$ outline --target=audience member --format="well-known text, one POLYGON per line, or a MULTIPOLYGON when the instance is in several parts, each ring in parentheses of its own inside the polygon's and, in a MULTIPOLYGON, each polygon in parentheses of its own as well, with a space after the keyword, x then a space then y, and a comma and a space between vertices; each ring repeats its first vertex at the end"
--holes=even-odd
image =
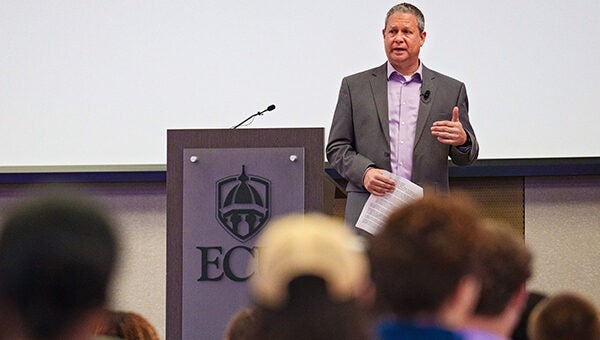
POLYGON ((102 321, 96 328, 94 334, 114 337, 127 340, 159 340, 159 337, 155 328, 149 321, 138 313, 125 311, 106 310, 102 321))
POLYGON ((481 293, 473 315, 468 318, 464 335, 466 340, 487 339, 509 339, 512 332, 521 315, 527 300, 527 293, 525 285, 532 272, 532 255, 525 245, 523 238, 514 232, 509 226, 503 225, 488 219, 482 226, 483 237, 484 241, 479 253, 479 258, 482 264, 481 277, 481 293))
POLYGON ((330 217, 314 214, 302 216, 288 216, 272 222, 263 233, 258 241, 258 251, 256 256, 255 273, 250 281, 251 293, 256 305, 256 329, 255 340, 284 339, 288 340, 301 339, 323 340, 340 339, 368 339, 369 331, 365 314, 359 300, 369 285, 368 270, 368 262, 358 239, 342 222, 330 217))
POLYGON ((393 212, 380 232, 371 238, 369 250, 372 268, 372 278, 376 287, 378 304, 387 312, 392 312, 390 319, 382 321, 378 330, 380 339, 462 339, 457 329, 464 327, 467 317, 472 313, 478 298, 480 290, 478 252, 481 247, 482 235, 478 214, 467 200, 456 196, 438 196, 432 194, 405 206, 393 212))
POLYGON ((538 304, 533 311, 528 326, 528 335, 531 340, 569 340, 573 339, 582 340, 596 340, 600 339, 600 319, 598 309, 588 300, 584 297, 573 293, 561 293, 547 298, 538 304))
POLYGON ((540 302, 548 296, 543 293, 536 291, 528 291, 528 296, 525 308, 521 314, 518 322, 511 336, 511 339, 516 340, 529 340, 529 337, 527 335, 527 325, 532 311, 537 305, 540 302))
POLYGON ((92 337, 92 332, 100 317, 107 297, 107 287, 115 266, 118 251, 117 240, 108 217, 92 203, 80 197, 70 196, 65 193, 48 193, 22 203, 7 214, 1 230, 0 241, 0 298, 3 313, 2 318, 11 317, 11 322, 5 328, 3 336, 7 339, 62 339, 88 339, 92 337))

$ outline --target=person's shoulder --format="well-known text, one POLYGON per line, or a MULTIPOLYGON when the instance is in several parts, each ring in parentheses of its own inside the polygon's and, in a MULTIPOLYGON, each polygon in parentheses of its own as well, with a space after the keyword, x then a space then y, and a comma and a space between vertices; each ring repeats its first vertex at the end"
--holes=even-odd
POLYGON ((423 66, 422 73, 424 78, 428 77, 440 82, 462 85, 464 83, 463 82, 457 79, 437 71, 430 69, 425 66, 423 66))

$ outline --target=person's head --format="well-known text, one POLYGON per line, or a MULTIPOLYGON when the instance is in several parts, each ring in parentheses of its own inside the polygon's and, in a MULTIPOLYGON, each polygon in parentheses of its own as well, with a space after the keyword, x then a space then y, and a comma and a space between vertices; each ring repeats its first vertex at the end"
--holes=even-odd
POLYGON ((477 253, 481 245, 480 219, 468 200, 455 196, 439 196, 432 194, 398 209, 391 214, 381 231, 370 239, 369 250, 372 269, 372 278, 376 288, 378 301, 398 317, 409 320, 434 319, 443 326, 449 328, 462 327, 465 319, 471 312, 477 300, 479 290, 477 253))
MULTIPOLYGON (((107 298, 107 288, 117 257, 117 241, 112 229, 112 225, 106 215, 93 204, 81 198, 61 193, 48 193, 24 202, 8 213, 2 226, 0 238, 0 298, 6 310, 12 311, 19 324, 17 329, 12 330, 29 339, 67 339, 71 334, 81 331, 81 326, 100 310, 107 298)), ((87 329, 90 335, 93 329, 87 329)))
POLYGON ((383 30, 384 47, 388 61, 399 72, 405 75, 409 75, 413 73, 417 70, 419 63, 419 57, 420 49, 424 44, 426 36, 424 15, 416 6, 406 3, 402 3, 392 7, 387 13, 383 30))
POLYGON ((527 293, 525 287, 526 282, 532 274, 532 255, 525 245, 523 238, 507 225, 491 220, 487 220, 481 225, 484 241, 479 253, 479 258, 482 264, 480 273, 481 285, 481 293, 474 312, 473 322, 480 327, 488 328, 505 336, 509 336, 518 321, 527 299, 527 293))
MULTIPOLYGON (((532 274, 532 254, 527 248, 523 239, 508 226, 488 219, 482 226, 485 237, 479 256, 482 263, 481 277, 482 287, 480 297, 475 310, 476 314, 492 316, 502 313, 509 302, 520 289, 524 291, 526 282, 532 274)), ((523 300, 524 306, 526 298, 526 293, 523 300)))
POLYGON ((600 319, 599 312, 593 304, 586 298, 577 294, 571 293, 561 293, 547 298, 540 302, 534 309, 530 317, 527 330, 529 339, 534 340, 566 340, 570 339, 587 340, 595 340, 600 339, 600 319))
POLYGON ((247 307, 237 311, 230 319, 226 328, 225 333, 224 340, 248 340, 255 339, 256 319, 256 309, 253 307, 247 307))
POLYGON ((338 219, 316 214, 286 216, 268 225, 258 241, 255 268, 255 272, 250 281, 251 294, 256 306, 257 338, 264 339, 329 339, 333 338, 356 339, 363 339, 367 337, 367 328, 365 323, 364 314, 357 301, 369 284, 368 271, 368 262, 357 237, 338 219))
POLYGON ((95 335, 102 335, 116 337, 120 339, 131 340, 159 340, 159 337, 155 328, 148 320, 138 313, 125 311, 106 310, 104 316, 104 317, 94 332, 95 335))

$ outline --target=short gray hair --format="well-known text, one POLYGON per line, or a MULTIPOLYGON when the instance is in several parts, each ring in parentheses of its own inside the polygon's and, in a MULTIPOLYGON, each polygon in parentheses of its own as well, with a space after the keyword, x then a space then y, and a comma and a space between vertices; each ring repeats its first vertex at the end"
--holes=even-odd
POLYGON ((417 20, 418 30, 419 28, 420 33, 424 32, 425 26, 425 21, 423 13, 415 6, 411 4, 407 3, 401 3, 392 7, 387 13, 385 21, 384 30, 387 26, 387 23, 390 16, 395 13, 399 12, 400 13, 411 13, 415 15, 417 20))

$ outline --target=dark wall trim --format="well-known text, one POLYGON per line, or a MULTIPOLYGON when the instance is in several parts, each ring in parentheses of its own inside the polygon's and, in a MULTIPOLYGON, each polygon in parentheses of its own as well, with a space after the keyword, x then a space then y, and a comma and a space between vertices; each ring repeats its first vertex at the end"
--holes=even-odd
MULTIPOLYGON (((600 157, 592 157, 588 158, 558 158, 536 159, 514 159, 478 160, 474 165, 463 167, 456 166, 451 164, 449 168, 449 178, 479 177, 520 177, 543 176, 564 176, 587 175, 600 175, 600 157)), ((335 180, 343 180, 336 170, 325 164, 325 171, 335 180)))
POLYGON ((558 158, 536 159, 513 159, 491 160, 478 160, 474 165, 466 167, 450 166, 449 171, 450 177, 520 177, 543 176, 562 176, 585 175, 600 175, 600 157, 588 158, 558 158))
POLYGON ((166 171, 112 171, 108 172, 104 171, 100 172, 87 171, 85 172, 50 172, 28 173, 0 173, 0 184, 23 184, 46 183, 105 183, 134 182, 166 182, 166 171))
MULTIPOLYGON (((594 175, 600 175, 600 157, 590 157, 588 158, 559 158, 537 159, 514 159, 478 160, 474 165, 466 167, 450 166, 449 171, 450 178, 473 177, 514 177, 594 175)), ((89 183, 148 182, 166 182, 166 171, 162 170, 150 171, 116 171, 99 171, 29 172, 0 172, 0 184, 63 183, 89 183)), ((341 179, 340 175, 325 162, 325 171, 333 180, 341 179)))

